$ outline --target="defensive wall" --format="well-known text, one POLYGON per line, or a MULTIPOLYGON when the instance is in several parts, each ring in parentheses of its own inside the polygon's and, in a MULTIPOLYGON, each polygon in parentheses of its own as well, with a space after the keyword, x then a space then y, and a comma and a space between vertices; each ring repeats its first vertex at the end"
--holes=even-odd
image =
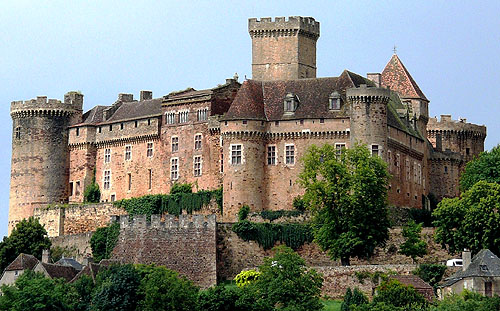
POLYGON ((152 215, 149 221, 145 215, 135 215, 133 219, 127 216, 116 217, 115 221, 120 221, 120 234, 116 245, 112 253, 112 259, 117 259, 124 263, 161 265, 178 272, 191 280, 200 287, 205 288, 215 285, 217 281, 216 256, 216 215, 181 215, 177 217, 170 215, 152 215))

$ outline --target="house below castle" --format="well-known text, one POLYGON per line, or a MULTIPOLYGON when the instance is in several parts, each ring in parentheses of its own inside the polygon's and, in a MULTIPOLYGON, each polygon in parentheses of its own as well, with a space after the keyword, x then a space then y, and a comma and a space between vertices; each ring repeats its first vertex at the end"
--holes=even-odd
POLYGON ((438 198, 458 196, 458 179, 466 163, 484 150, 485 127, 467 123, 465 119, 454 121, 450 115, 443 115, 439 121, 428 114, 428 100, 397 55, 393 55, 381 73, 369 73, 364 77, 344 69, 338 77, 316 78, 316 43, 320 34, 320 23, 309 17, 249 19, 249 33, 252 40, 252 78, 240 84, 236 76, 219 86, 204 90, 187 89, 154 98, 152 92, 142 90, 137 100, 130 94, 120 94, 112 105, 98 105, 83 114, 83 95, 76 92, 67 93, 62 101, 38 97, 32 100, 12 102, 13 135, 9 222, 9 232, 18 221, 33 214, 34 208, 53 203, 82 203, 84 189, 95 179, 101 190, 101 200, 107 202, 149 194, 168 193, 174 183, 194 183, 197 189, 214 189, 224 186, 223 221, 235 221, 238 209, 246 203, 253 211, 291 209, 294 198, 304 192, 296 181, 302 169, 301 159, 310 145, 333 144, 339 153, 359 142, 367 145, 371 153, 386 160, 392 177, 389 188, 389 204, 403 207, 428 208, 431 194, 438 198))

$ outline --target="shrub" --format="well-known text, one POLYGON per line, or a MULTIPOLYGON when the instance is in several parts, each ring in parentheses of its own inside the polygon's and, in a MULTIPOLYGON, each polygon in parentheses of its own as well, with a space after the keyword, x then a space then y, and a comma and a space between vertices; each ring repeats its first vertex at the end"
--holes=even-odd
POLYGON ((368 299, 358 288, 354 288, 354 291, 349 288, 348 288, 344 297, 344 301, 342 303, 341 307, 341 311, 348 311, 352 310, 352 307, 356 306, 360 306, 368 303, 368 299))
POLYGON ((393 280, 384 281, 381 285, 377 287, 377 293, 373 300, 374 304, 382 302, 389 305, 396 307, 422 306, 426 306, 427 303, 424 297, 420 294, 411 286, 406 286, 402 284, 396 280, 392 279, 393 280))
POLYGON ((413 271, 413 273, 421 278, 432 286, 434 286, 440 282, 447 268, 447 267, 443 265, 433 264, 420 264, 417 269, 413 271))
POLYGON ((234 279, 236 283, 237 286, 241 288, 246 286, 256 281, 257 281, 261 274, 259 271, 253 270, 244 270, 239 273, 234 279))
POLYGON ((94 259, 98 262, 103 259, 109 259, 112 251, 114 248, 118 239, 120 229, 120 225, 118 223, 114 223, 106 227, 98 228, 91 238, 90 243, 94 259))
POLYGON ((174 183, 171 188, 170 193, 170 194, 185 193, 192 193, 192 184, 188 183, 178 184, 180 183, 174 183))
POLYGON ((240 209, 238 213, 238 220, 241 221, 246 220, 250 211, 250 207, 247 205, 243 205, 240 209))

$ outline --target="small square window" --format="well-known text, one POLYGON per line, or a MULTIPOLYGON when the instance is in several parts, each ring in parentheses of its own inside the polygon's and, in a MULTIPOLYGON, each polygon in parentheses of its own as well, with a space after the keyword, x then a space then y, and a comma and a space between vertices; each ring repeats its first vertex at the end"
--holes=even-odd
POLYGON ((242 124, 246 125, 247 124, 247 120, 243 120, 242 123, 242 124))
POLYGON ((125 146, 125 160, 131 160, 132 148, 132 146, 128 145, 129 146, 125 146))
POLYGON ((276 165, 276 146, 272 145, 267 147, 267 164, 270 165, 276 165))
POLYGON ((238 145, 231 145, 231 164, 234 165, 238 165, 242 163, 242 145, 240 144, 236 144, 238 145))
POLYGON ((288 165, 294 165, 295 163, 295 146, 293 145, 286 145, 285 148, 285 163, 288 165))
POLYGON ((379 147, 380 146, 375 144, 371 146, 371 152, 372 156, 379 156, 380 152, 379 147))
POLYGON ((110 197, 110 201, 113 202, 116 200, 116 195, 114 194, 113 193, 110 197))
POLYGON ((172 153, 177 152, 179 148, 179 138, 177 136, 173 136, 171 139, 171 149, 172 153))
POLYGON ((320 118, 320 122, 322 125, 325 121, 325 119, 324 118, 320 118))

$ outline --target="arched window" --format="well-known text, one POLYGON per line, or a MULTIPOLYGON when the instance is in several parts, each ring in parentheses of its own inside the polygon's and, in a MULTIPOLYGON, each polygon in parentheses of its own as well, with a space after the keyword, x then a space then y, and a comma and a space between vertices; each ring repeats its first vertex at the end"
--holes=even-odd
POLYGON ((335 91, 329 95, 329 110, 339 110, 340 108, 341 99, 340 98, 340 94, 336 91, 335 91))
POLYGON ((287 113, 294 113, 296 110, 298 106, 299 101, 297 96, 292 93, 288 93, 285 97, 284 102, 284 112, 287 113))

